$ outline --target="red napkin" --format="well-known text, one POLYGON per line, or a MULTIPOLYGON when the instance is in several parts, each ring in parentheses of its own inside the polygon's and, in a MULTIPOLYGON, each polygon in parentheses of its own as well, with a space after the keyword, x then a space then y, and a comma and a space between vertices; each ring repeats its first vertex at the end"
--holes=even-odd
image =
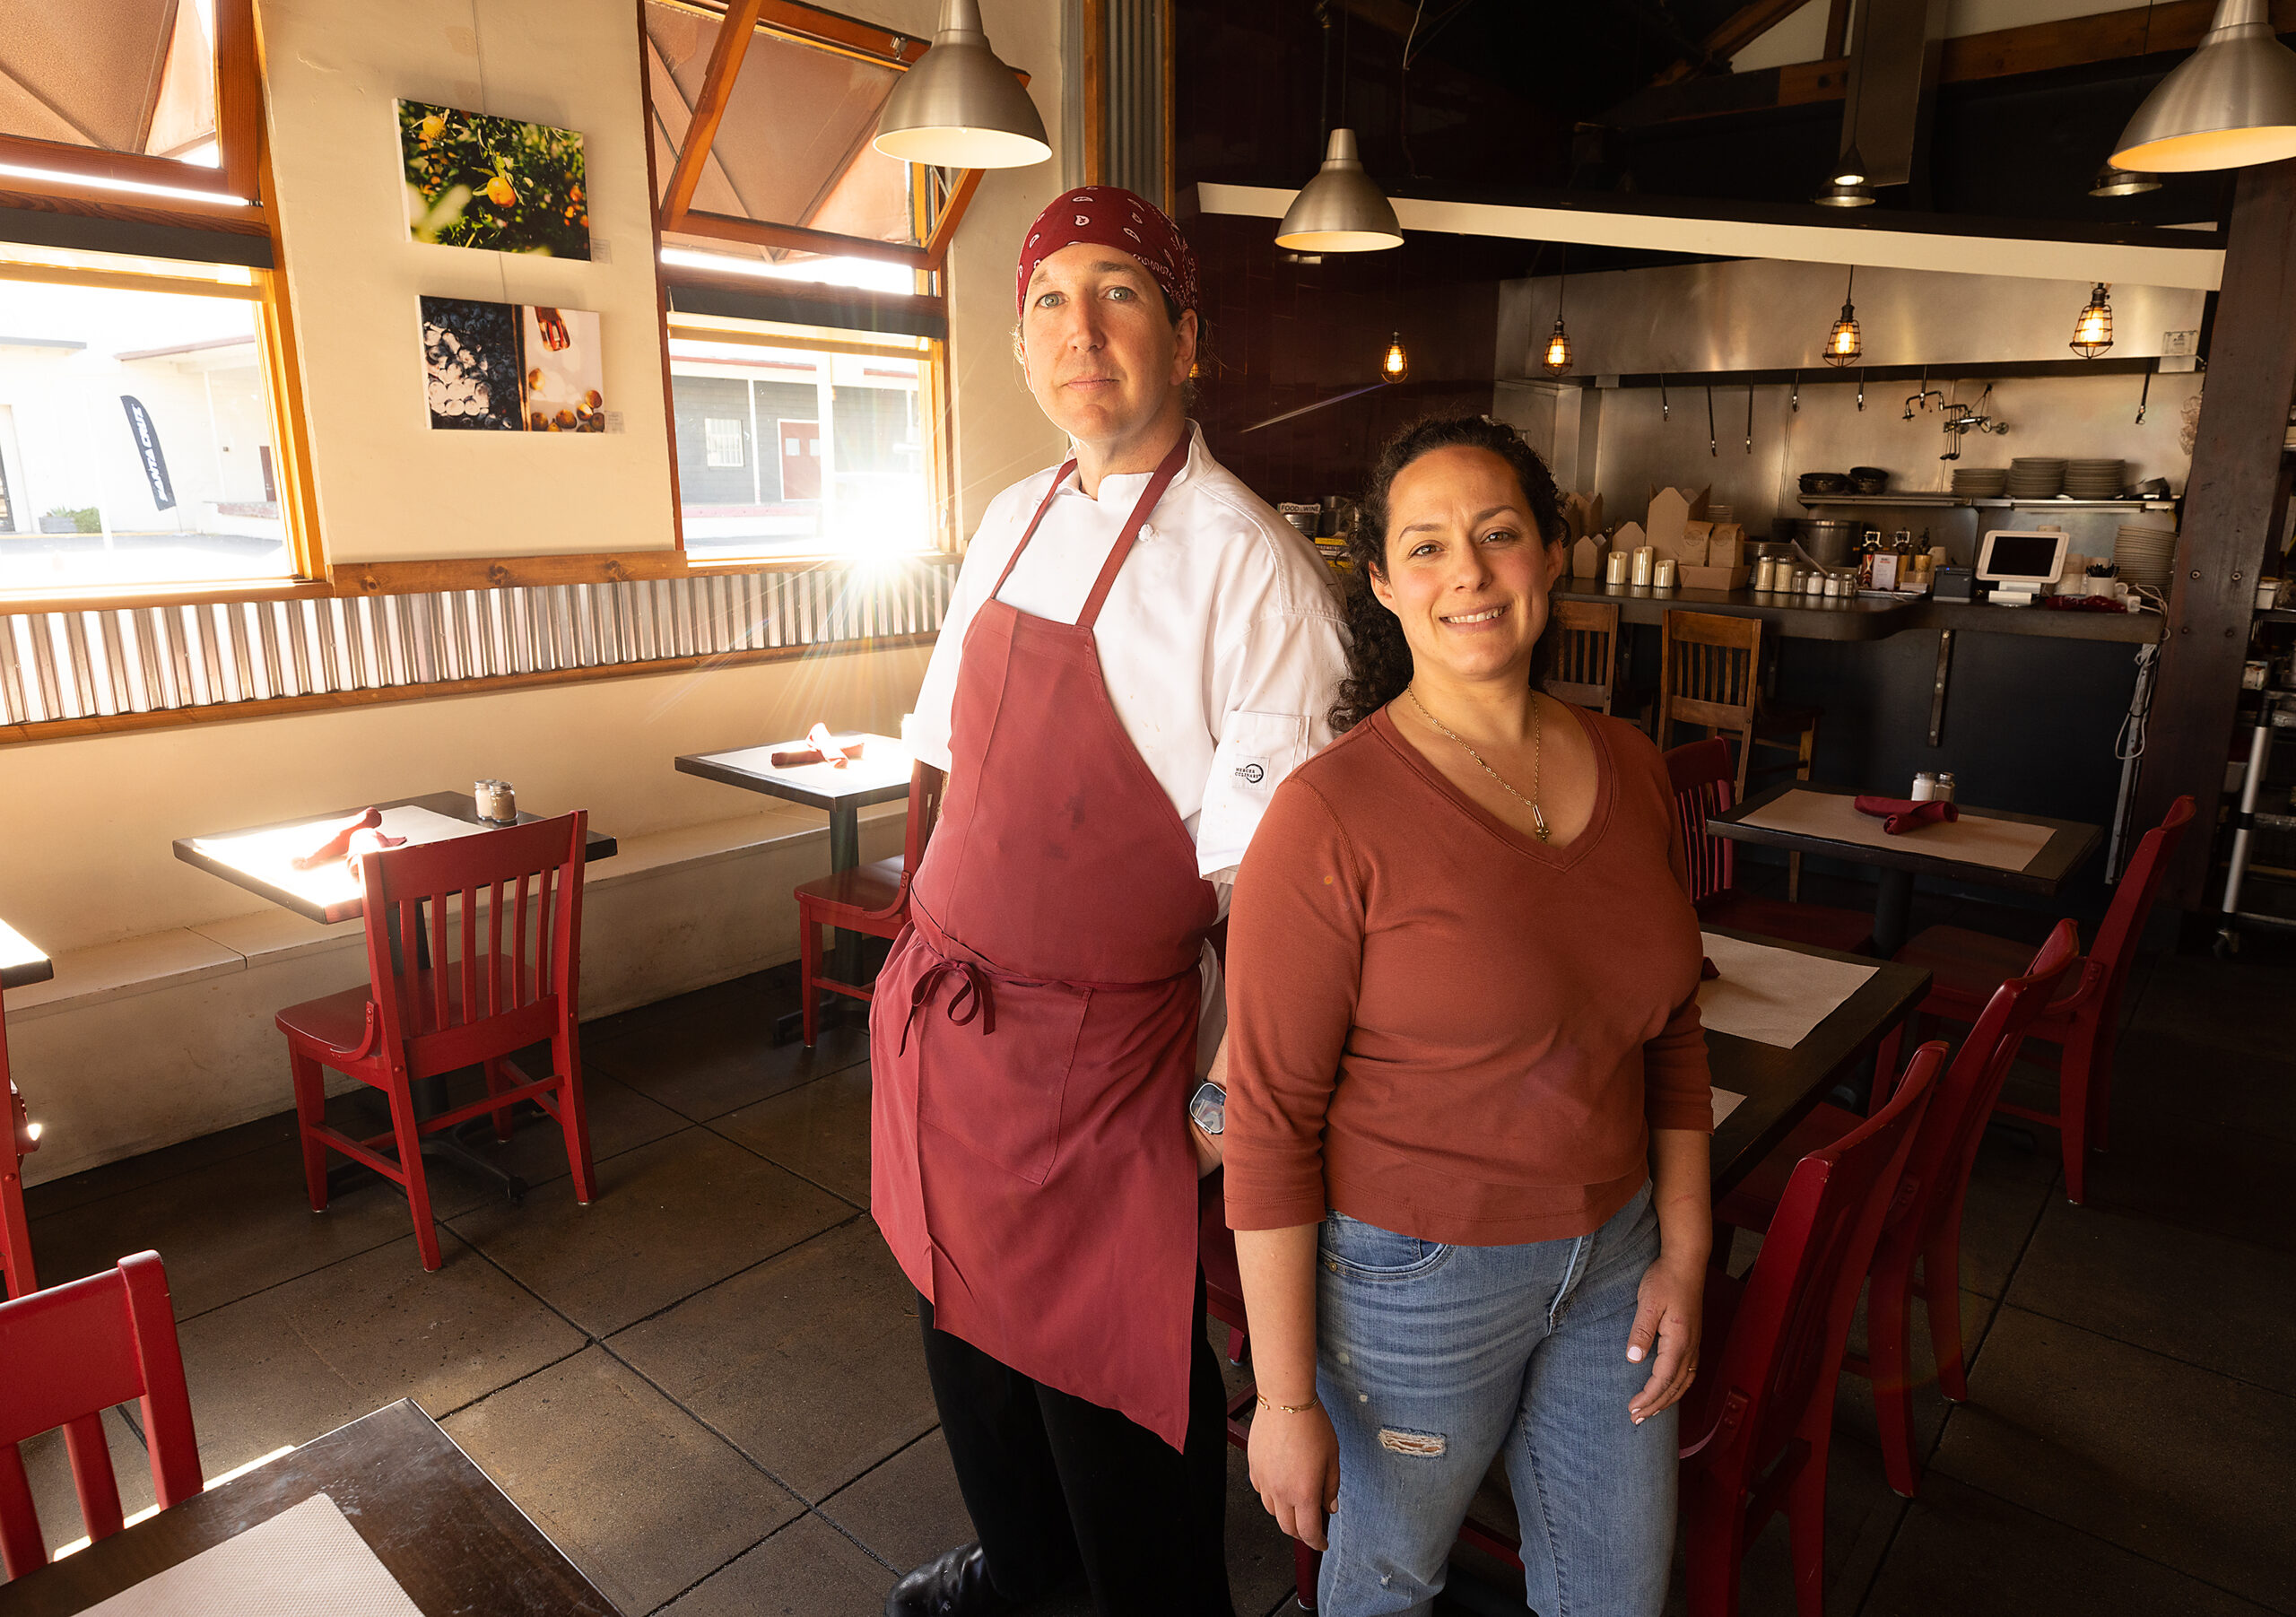
POLYGON ((324 839, 309 852, 296 857, 291 862, 296 870, 310 870, 344 857, 354 832, 380 826, 381 821, 380 810, 370 807, 333 825, 324 839))
POLYGON ((827 753, 813 746, 776 751, 770 755, 773 767, 785 768, 829 762, 839 767, 864 756, 866 743, 838 743, 832 742, 831 749, 827 753))
POLYGON ((1935 823, 1958 820, 1958 805, 1949 801, 1917 801, 1860 795, 1855 800, 1855 807, 1861 813, 1883 819, 1885 834, 1898 835, 1935 823))
POLYGON ((363 881, 361 864, 363 856, 371 853, 404 845, 407 838, 388 836, 373 827, 358 827, 350 833, 346 861, 351 874, 355 881, 363 881))

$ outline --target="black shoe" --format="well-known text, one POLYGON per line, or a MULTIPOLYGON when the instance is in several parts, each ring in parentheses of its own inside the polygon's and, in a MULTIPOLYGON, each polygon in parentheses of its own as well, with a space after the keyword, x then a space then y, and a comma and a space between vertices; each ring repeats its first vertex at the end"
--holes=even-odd
POLYGON ((977 1541, 948 1551, 899 1579, 889 1594, 884 1605, 885 1617, 996 1617, 1018 1609, 997 1591, 990 1578, 984 1550, 977 1541))

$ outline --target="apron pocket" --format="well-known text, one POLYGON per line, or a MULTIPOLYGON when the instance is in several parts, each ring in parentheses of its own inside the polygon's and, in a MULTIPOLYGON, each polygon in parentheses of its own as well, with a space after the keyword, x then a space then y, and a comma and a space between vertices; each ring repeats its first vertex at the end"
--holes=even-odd
POLYGON ((1030 1184, 1042 1186, 1057 1158, 1064 1100, 1091 995, 1055 983, 1021 983, 1000 979, 994 981, 995 1032, 984 1034, 982 1020, 955 1024, 944 1017, 945 987, 919 1014, 910 1045, 918 1058, 918 1114, 921 1124, 1030 1184))

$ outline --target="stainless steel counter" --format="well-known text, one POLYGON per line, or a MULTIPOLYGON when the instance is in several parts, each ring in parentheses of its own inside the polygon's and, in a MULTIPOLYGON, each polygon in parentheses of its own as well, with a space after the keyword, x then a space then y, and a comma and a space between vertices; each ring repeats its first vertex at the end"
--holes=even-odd
POLYGON ((1601 585, 1573 578, 1554 592, 1560 599, 1619 604, 1622 622, 1657 625, 1669 609, 1761 618, 1787 638, 1869 642, 1909 630, 1980 632, 2138 644, 2160 639, 2164 620, 2157 613, 2112 613, 1996 606, 1924 599, 1905 601, 1862 596, 1826 598, 1732 591, 1601 585))

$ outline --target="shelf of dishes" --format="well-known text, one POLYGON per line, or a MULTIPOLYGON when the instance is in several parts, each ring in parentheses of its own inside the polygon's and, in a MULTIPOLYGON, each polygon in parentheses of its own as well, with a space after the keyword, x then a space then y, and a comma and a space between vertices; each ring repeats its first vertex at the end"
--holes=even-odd
POLYGON ((1831 506, 2015 509, 2068 510, 2172 510, 2176 507, 2173 500, 2125 498, 2115 500, 2081 500, 2059 497, 2026 499, 1967 496, 1940 491, 1916 492, 1909 491, 1871 495, 1796 495, 1797 502, 1806 509, 1831 506))

